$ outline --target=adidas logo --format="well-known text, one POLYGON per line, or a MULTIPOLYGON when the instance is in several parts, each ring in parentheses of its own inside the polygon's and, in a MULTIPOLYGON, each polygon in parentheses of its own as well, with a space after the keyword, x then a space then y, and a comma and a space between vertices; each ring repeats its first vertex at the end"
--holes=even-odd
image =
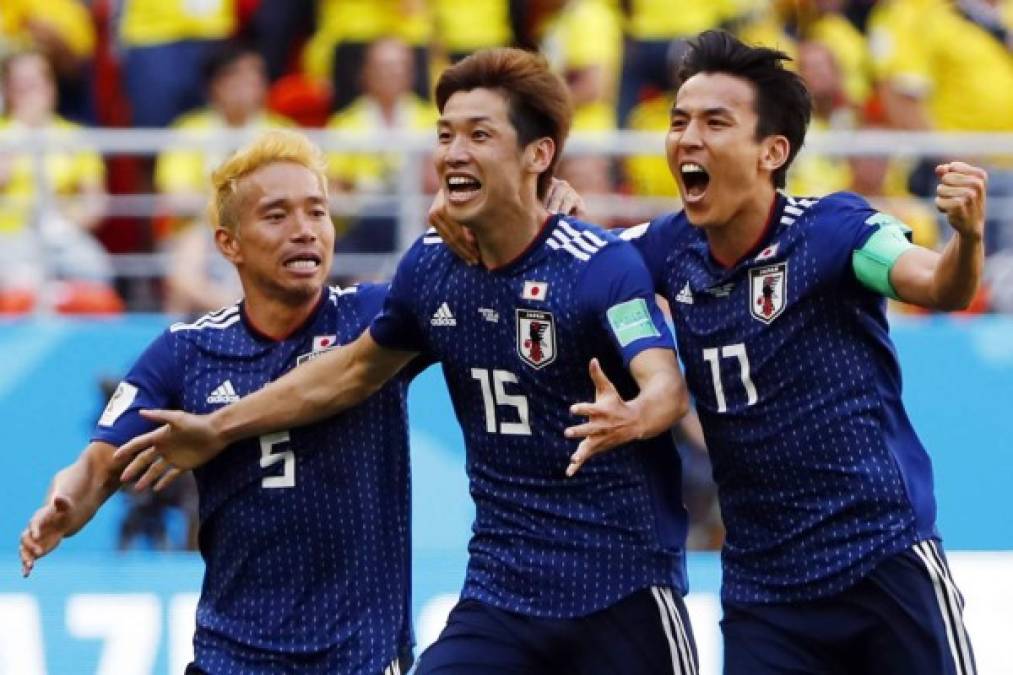
POLYGON ((687 304, 693 304, 694 300, 688 280, 685 285, 676 296, 675 300, 680 303, 687 304))
POLYGON ((207 403, 212 404, 226 404, 238 401, 240 397, 236 392, 230 380, 227 380, 214 389, 207 398, 207 403))
POLYGON ((456 318, 453 315, 447 303, 448 302, 443 302, 432 317, 430 322, 432 326, 457 326, 456 318))

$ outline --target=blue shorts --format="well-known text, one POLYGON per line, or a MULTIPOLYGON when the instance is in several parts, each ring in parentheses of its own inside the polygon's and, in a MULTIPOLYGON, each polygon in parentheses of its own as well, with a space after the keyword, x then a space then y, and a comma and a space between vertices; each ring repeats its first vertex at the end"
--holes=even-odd
POLYGON ((602 610, 583 617, 564 619, 536 618, 502 610, 476 600, 462 600, 454 607, 440 636, 420 657, 416 675, 613 675, 697 675, 697 655, 687 612, 680 596, 669 589, 655 587, 641 590, 602 610))
POLYGON ((721 626, 724 639, 724 675, 754 675, 804 673, 829 675, 887 673, 891 675, 974 675, 974 657, 962 619, 963 599, 953 581, 938 541, 926 540, 884 561, 857 585, 837 595, 809 602, 766 605, 725 602, 721 626))

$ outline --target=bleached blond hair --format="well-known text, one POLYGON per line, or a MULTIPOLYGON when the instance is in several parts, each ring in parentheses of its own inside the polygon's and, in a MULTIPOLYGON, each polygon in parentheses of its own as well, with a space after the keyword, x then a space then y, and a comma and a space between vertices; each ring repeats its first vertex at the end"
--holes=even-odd
POLYGON ((244 177, 269 164, 277 162, 288 162, 298 164, 312 171, 318 178, 325 197, 327 196, 326 161, 322 152, 303 134, 285 129, 272 129, 261 134, 250 143, 237 151, 220 165, 212 174, 212 194, 208 209, 209 221, 214 229, 223 228, 235 233, 239 225, 241 200, 240 183, 244 177))

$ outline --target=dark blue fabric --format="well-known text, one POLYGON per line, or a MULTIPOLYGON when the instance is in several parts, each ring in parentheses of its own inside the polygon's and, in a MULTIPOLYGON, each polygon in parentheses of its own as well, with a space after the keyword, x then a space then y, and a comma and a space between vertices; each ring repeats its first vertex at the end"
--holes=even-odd
POLYGON ((653 589, 643 589, 598 612, 576 619, 553 619, 535 618, 499 609, 475 600, 463 600, 455 606, 439 639, 422 654, 416 675, 560 675, 668 675, 694 672, 697 659, 692 633, 686 634, 683 653, 669 640, 666 629, 673 611, 678 612, 678 619, 688 632, 688 614, 677 592, 670 595, 675 602, 664 617, 653 589))
POLYGON ((668 434, 617 448, 592 458, 572 479, 564 474, 577 442, 564 438, 564 429, 584 420, 569 413, 571 404, 595 399, 587 364, 595 356, 624 398, 636 396, 637 387, 625 364, 647 348, 672 349, 671 336, 654 302, 653 286, 642 263, 631 246, 589 224, 553 217, 519 259, 494 270, 466 266, 433 234, 424 235, 405 255, 394 278, 384 313, 372 324, 371 333, 379 344, 392 349, 429 352, 440 360, 466 444, 470 489, 477 508, 463 597, 531 616, 570 618, 599 610, 644 587, 663 584, 685 592, 685 512, 682 506, 678 455, 668 434), (629 301, 642 305, 645 336, 622 345, 606 319, 610 307, 629 301))
POLYGON ((883 560, 865 579, 847 590, 827 598, 790 604, 755 605, 725 601, 723 627, 725 675, 782 675, 788 673, 839 675, 865 675, 879 673, 894 675, 958 675, 975 672, 969 640, 961 644, 966 638, 960 613, 963 602, 956 590, 947 597, 947 582, 942 581, 942 604, 932 578, 938 571, 952 583, 939 544, 928 541, 883 560), (938 564, 931 575, 922 556, 930 549, 937 554, 931 558, 938 564))
POLYGON ((779 196, 766 233, 750 254, 726 269, 712 258, 704 231, 691 225, 682 211, 623 234, 637 246, 671 308, 679 351, 712 459, 727 536, 723 554, 723 598, 739 602, 786 602, 830 595, 856 583, 884 559, 936 533, 931 463, 901 404, 901 373, 889 334, 884 299, 859 283, 851 267, 851 256, 879 226, 876 212, 856 194, 836 193, 816 200, 779 196))
MULTIPOLYGON (((410 594, 410 508, 406 393, 411 367, 361 405, 319 423, 237 442, 195 472, 200 500, 199 546, 207 567, 197 611, 195 664, 213 675, 278 672, 376 674, 411 647, 410 594)), ((118 445, 153 426, 138 415, 141 408, 178 408, 199 414, 213 411, 283 375, 311 354, 355 340, 376 316, 387 293, 384 284, 347 288, 325 289, 316 311, 298 331, 281 341, 264 337, 249 323, 242 305, 229 307, 190 323, 174 324, 143 354, 124 380, 138 392, 124 411, 111 404, 93 438, 118 445)))

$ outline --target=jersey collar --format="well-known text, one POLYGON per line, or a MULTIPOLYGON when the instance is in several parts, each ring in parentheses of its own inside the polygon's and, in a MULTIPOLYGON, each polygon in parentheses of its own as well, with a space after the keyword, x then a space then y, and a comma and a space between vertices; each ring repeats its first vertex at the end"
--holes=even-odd
POLYGON ((506 274, 511 272, 518 268, 525 259, 541 246, 555 228, 556 224, 561 217, 561 214, 550 214, 546 219, 538 232, 531 242, 516 256, 511 260, 501 265, 491 268, 487 268, 489 272, 500 274, 506 274))
POLYGON ((330 293, 326 285, 321 288, 320 296, 314 309, 300 325, 281 338, 275 338, 260 330, 252 321, 245 308, 246 302, 245 297, 239 305, 241 319, 249 334, 259 341, 273 343, 282 343, 303 332, 310 326, 315 323, 328 299, 330 293))
POLYGON ((771 205, 766 222, 759 236, 750 248, 737 260, 729 265, 715 258, 708 247, 708 255, 712 264, 726 274, 737 268, 745 261, 749 260, 758 254, 762 249, 766 247, 775 232, 777 223, 779 223, 781 214, 787 201, 785 197, 779 192, 775 192, 775 197, 771 205))

